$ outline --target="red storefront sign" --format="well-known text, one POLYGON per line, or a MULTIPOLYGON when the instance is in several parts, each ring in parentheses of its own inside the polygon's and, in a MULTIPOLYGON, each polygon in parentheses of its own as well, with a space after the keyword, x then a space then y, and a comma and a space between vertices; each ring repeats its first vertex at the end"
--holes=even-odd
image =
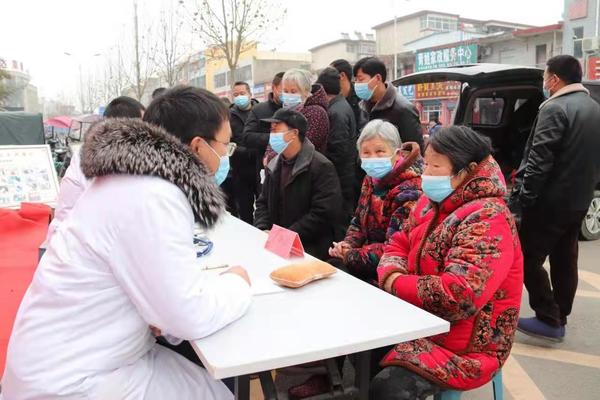
POLYGON ((460 93, 460 82, 438 82, 436 83, 425 83, 416 85, 416 99, 419 100, 434 99, 457 98, 460 93))
POLYGON ((588 59, 587 70, 587 78, 590 80, 600 80, 600 57, 591 57, 588 59))

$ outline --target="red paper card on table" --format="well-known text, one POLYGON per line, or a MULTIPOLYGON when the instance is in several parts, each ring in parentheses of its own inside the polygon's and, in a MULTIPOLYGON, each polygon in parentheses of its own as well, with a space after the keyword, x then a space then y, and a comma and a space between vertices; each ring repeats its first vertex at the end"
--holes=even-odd
POLYGON ((284 228, 274 224, 270 232, 264 248, 284 258, 299 257, 304 257, 304 250, 299 236, 297 233, 284 228))

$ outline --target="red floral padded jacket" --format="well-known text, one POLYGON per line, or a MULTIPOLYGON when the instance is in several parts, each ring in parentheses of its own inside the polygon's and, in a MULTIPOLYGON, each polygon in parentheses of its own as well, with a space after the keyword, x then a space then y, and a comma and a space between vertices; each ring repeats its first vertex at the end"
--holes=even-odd
POLYGON ((404 367, 430 380, 444 388, 467 390, 478 387, 490 381, 509 356, 517 324, 523 285, 523 258, 514 220, 504 201, 506 187, 499 166, 491 156, 479 164, 462 185, 440 204, 432 203, 424 195, 418 202, 403 230, 395 234, 386 248, 378 269, 379 284, 394 295, 450 322, 451 326, 449 333, 396 345, 381 362, 382 366, 396 365, 404 367))
POLYGON ((418 144, 408 142, 403 147, 409 150, 402 163, 398 166, 384 178, 376 183, 371 177, 365 176, 362 186, 361 194, 355 214, 348 229, 344 241, 351 245, 352 249, 348 252, 345 261, 346 267, 356 276, 371 283, 377 285, 377 268, 386 243, 402 226, 408 218, 410 212, 421 195, 421 176, 423 168, 423 162, 418 144))

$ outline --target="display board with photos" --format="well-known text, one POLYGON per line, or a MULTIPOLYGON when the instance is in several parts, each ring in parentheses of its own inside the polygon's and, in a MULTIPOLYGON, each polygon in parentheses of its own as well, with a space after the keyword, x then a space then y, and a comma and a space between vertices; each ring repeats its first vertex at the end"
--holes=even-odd
POLYGON ((59 190, 59 185, 50 148, 48 145, 23 145, 19 146, 0 146, 0 208, 19 208, 22 202, 47 204, 52 207, 56 206, 59 190))

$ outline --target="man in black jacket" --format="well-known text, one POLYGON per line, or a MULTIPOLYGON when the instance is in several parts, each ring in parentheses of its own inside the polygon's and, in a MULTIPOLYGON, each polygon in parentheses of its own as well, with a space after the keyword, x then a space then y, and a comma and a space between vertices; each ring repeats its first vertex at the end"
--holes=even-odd
POLYGON ((272 117, 274 113, 282 107, 282 103, 280 99, 282 88, 281 84, 284 72, 280 72, 274 76, 272 83, 272 92, 270 93, 267 101, 255 105, 251 110, 246 120, 242 138, 242 145, 248 148, 256 151, 256 157, 255 174, 257 182, 260 182, 259 174, 263 166, 262 162, 269 140, 270 125, 260 120, 272 117))
POLYGON ((339 181, 333 164, 323 155, 316 151, 314 146, 305 136, 308 125, 306 118, 298 112, 286 108, 276 112, 272 118, 263 121, 271 124, 270 145, 279 155, 271 160, 266 169, 266 177, 256 208, 254 225, 261 230, 271 230, 273 223, 298 233, 306 252, 323 260, 328 257, 328 250, 334 238, 334 230, 340 219, 339 206, 342 202, 339 181))
POLYGON ((355 64, 353 70, 355 81, 354 87, 357 95, 362 100, 361 106, 368 114, 369 120, 380 119, 385 120, 395 125, 399 132, 402 142, 416 142, 424 152, 423 141, 423 134, 418 111, 412 103, 405 98, 401 94, 392 84, 386 83, 387 75, 385 64, 376 57, 365 57, 355 64))
POLYGON ((529 302, 537 317, 520 319, 518 329, 524 333, 560 342, 564 337, 567 318, 571 311, 577 285, 578 236, 581 224, 592 199, 595 186, 600 180, 600 136, 597 131, 600 126, 600 106, 589 96, 589 92, 581 85, 582 71, 579 61, 571 56, 562 55, 551 58, 544 73, 544 89, 549 92, 550 98, 540 106, 540 110, 525 150, 524 158, 517 174, 518 182, 511 201, 511 208, 522 211, 520 234, 524 257, 525 285, 529 293, 529 302), (548 255, 550 259, 551 286, 543 264, 548 255))
POLYGON ((232 131, 232 136, 231 141, 237 144, 236 150, 231 159, 231 175, 228 179, 222 186, 227 193, 229 198, 228 202, 234 214, 247 223, 252 224, 253 218, 255 198, 257 194, 257 182, 255 170, 257 162, 257 150, 246 147, 243 142, 243 136, 246 121, 254 106, 259 102, 252 98, 252 93, 249 85, 245 82, 235 82, 232 91, 233 102, 230 107, 230 123, 232 131))
POLYGON ((358 138, 362 129, 368 121, 368 117, 365 111, 360 106, 360 100, 356 94, 354 89, 354 85, 352 81, 353 77, 353 70, 351 65, 346 59, 337 59, 330 64, 330 66, 336 69, 339 74, 341 93, 347 101, 352 109, 355 116, 356 126, 356 138, 358 138))
POLYGON ((340 182, 344 204, 344 220, 337 235, 336 240, 342 240, 345 235, 350 219, 354 212, 356 201, 354 186, 356 162, 358 156, 356 146, 357 139, 356 134, 356 124, 354 112, 346 100, 340 93, 340 81, 339 74, 336 69, 330 67, 324 69, 318 77, 317 83, 322 85, 327 95, 329 103, 328 112, 330 131, 327 143, 327 157, 335 166, 340 182))
MULTIPOLYGON (((360 103, 361 101, 356 94, 352 80, 353 80, 353 70, 351 65, 346 59, 339 59, 332 62, 330 66, 334 68, 338 71, 340 80, 341 93, 346 99, 354 112, 357 132, 356 133, 356 139, 360 136, 361 131, 368 121, 368 116, 366 111, 361 108, 360 103)), ((354 198, 358 201, 362 188, 362 184, 365 174, 357 157, 355 161, 354 180, 354 198)))

